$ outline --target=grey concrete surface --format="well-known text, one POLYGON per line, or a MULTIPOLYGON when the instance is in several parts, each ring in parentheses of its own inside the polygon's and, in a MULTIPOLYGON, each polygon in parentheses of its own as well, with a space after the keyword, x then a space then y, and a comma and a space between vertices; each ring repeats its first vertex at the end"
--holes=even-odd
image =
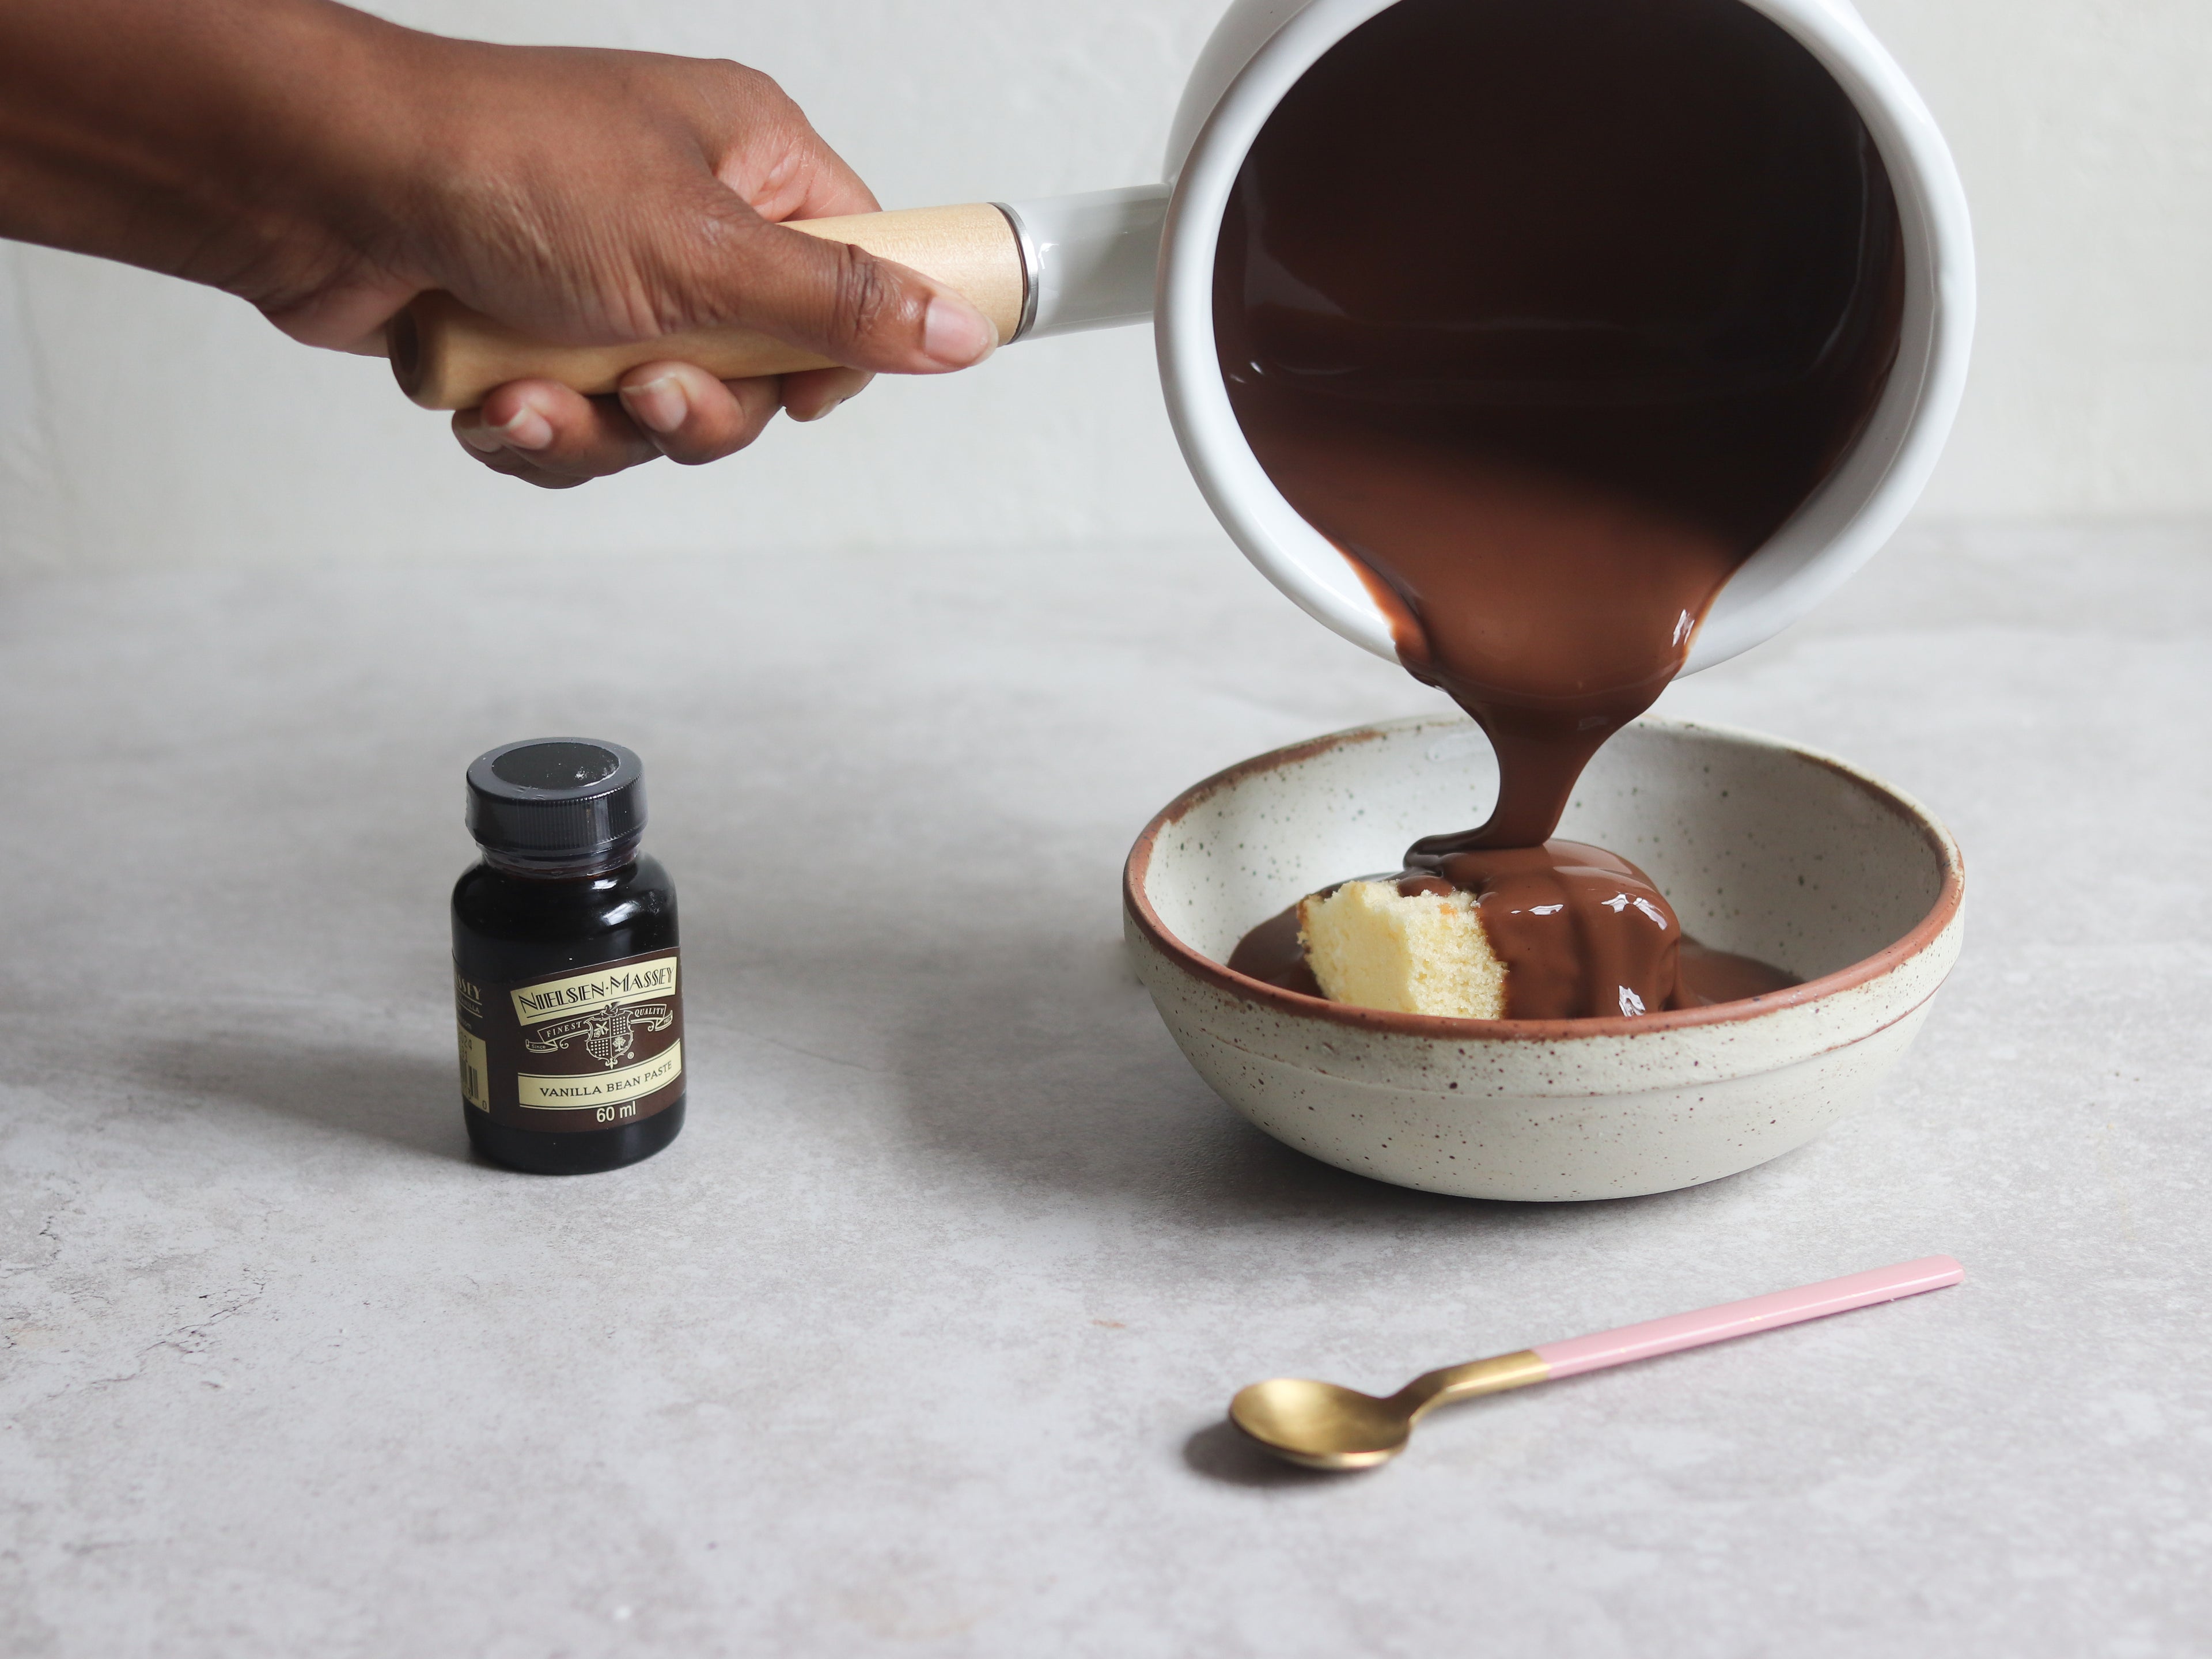
POLYGON ((43 580, 0 595, 9 784, 0 806, 0 1651, 46 1656, 1060 1655, 2155 1656, 2207 1651, 2212 1607, 2207 1109, 2212 531, 1915 532, 1811 624, 1669 694, 1667 708, 1797 736, 1875 769, 1945 814, 1969 854, 1968 952, 1922 1042, 1877 1106, 1774 1164, 1702 1189, 1627 1202, 1512 1207, 1396 1191, 1307 1162, 1243 1125, 1187 1069, 1119 956, 1116 874, 1134 830, 1186 781, 1277 742, 1434 703, 1431 694, 1307 623, 1223 546, 476 563, 43 580), (470 853, 459 823, 462 766, 493 742, 559 728, 620 738, 647 757, 658 849, 684 893, 693 1118, 667 1154, 617 1176, 532 1180, 469 1160, 452 1071, 444 896, 470 853), (1376 1476, 1310 1478, 1260 1462, 1219 1422, 1237 1385, 1287 1371, 1384 1388, 1425 1367, 1940 1250, 1968 1264, 1957 1291, 1462 1408, 1376 1476))

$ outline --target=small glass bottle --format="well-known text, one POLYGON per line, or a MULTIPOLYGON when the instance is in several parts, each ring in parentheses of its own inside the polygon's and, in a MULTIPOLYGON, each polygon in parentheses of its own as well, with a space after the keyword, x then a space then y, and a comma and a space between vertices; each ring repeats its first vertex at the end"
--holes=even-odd
POLYGON ((453 887, 452 911, 464 1118, 473 1146, 489 1159, 535 1173, 577 1174, 613 1170, 651 1156, 674 1139, 684 1121, 685 1085, 676 890, 659 861, 638 853, 646 813, 639 757, 621 744, 576 738, 543 738, 504 745, 479 757, 467 770, 467 824, 484 855, 453 887))

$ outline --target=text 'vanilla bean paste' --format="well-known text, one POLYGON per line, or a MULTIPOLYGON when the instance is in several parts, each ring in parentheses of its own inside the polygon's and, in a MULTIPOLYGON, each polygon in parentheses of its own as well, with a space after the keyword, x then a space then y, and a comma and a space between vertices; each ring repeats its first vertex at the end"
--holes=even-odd
MULTIPOLYGON (((1403 876, 1471 888, 1548 881, 1544 849, 1587 762, 1609 735, 1649 707, 1684 663, 1695 629, 1726 580, 1811 496, 1847 453, 1873 411, 1898 352, 1905 290, 1901 226, 1873 138, 1845 94, 1802 45, 1735 0, 1400 0, 1333 46, 1275 109, 1245 161, 1221 229, 1213 303, 1220 362, 1233 407, 1255 456, 1287 501, 1350 558, 1391 623, 1401 661, 1452 696, 1486 732, 1499 761, 1500 798, 1481 827, 1416 842, 1403 876)), ((1513 1018, 1619 1013, 1600 992, 1569 1006, 1535 988, 1595 981, 1557 968, 1623 914, 1589 909, 1600 883, 1555 880, 1559 905, 1483 908, 1499 954, 1550 966, 1510 977, 1513 1018)), ((1719 1000, 1690 987, 1667 1006, 1719 1000)))

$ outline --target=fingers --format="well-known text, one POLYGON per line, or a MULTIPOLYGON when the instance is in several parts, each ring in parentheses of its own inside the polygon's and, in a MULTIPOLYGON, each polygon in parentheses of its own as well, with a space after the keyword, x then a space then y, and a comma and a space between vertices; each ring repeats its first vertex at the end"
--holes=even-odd
POLYGON ((617 390, 623 409, 660 453, 683 465, 702 465, 736 453, 756 440, 781 406, 781 386, 775 377, 721 382, 693 365, 670 362, 642 365, 626 373, 617 390))
POLYGON ((589 398, 550 380, 524 380, 497 388, 479 409, 458 412, 452 422, 455 435, 481 462, 494 470, 546 488, 567 488, 654 459, 659 453, 611 398, 589 398))
MULTIPOLYGON (((490 469, 545 488, 566 489, 664 456, 687 465, 722 459, 754 442, 781 406, 781 388, 775 378, 722 382, 690 364, 664 362, 641 366, 625 375, 614 397, 587 398, 549 380, 520 381, 499 387, 479 409, 456 413, 452 425, 458 439, 490 469)), ((805 418, 817 418, 852 391, 853 371, 829 370, 798 379, 847 378, 835 386, 809 392, 805 418)))
POLYGON ((783 407, 793 421, 805 422, 819 420, 866 387, 874 377, 865 370, 831 368, 787 374, 782 378, 783 407))

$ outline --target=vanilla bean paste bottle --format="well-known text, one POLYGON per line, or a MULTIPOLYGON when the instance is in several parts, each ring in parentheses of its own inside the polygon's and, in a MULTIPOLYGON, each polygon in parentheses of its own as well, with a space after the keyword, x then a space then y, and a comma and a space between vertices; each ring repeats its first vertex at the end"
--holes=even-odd
POLYGON ((676 1138, 684 1120, 686 1095, 676 892, 665 870, 638 848, 647 814, 638 756, 617 744, 560 737, 509 744, 479 757, 467 770, 467 823, 484 857, 458 880, 451 900, 464 1118, 473 1146, 491 1160, 525 1171, 570 1175, 612 1170, 650 1157, 676 1138))

